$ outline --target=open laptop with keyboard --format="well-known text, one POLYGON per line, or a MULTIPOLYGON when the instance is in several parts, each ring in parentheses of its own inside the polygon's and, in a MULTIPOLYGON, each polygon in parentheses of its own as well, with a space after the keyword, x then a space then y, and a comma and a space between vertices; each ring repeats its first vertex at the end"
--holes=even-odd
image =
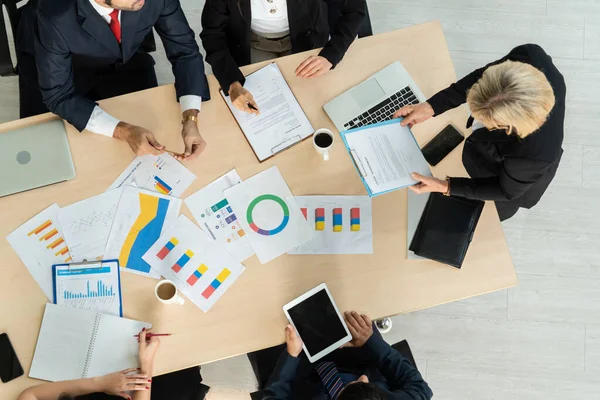
POLYGON ((325 104, 324 109, 339 131, 348 130, 392 119, 394 112, 406 105, 419 103, 426 100, 421 91, 400 62, 394 62, 368 79, 325 104))

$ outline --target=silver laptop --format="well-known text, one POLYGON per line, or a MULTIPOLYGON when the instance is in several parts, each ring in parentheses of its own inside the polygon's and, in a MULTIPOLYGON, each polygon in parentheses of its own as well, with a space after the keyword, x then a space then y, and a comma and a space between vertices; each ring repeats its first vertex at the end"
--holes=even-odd
POLYGON ((324 105, 324 109, 339 131, 343 131, 388 120, 392 118, 393 113, 405 105, 418 103, 427 100, 400 62, 396 61, 358 85, 347 91, 324 105))
POLYGON ((48 122, 0 134, 0 188, 0 197, 28 190, 75 178, 75 172, 63 120, 54 120, 48 122))

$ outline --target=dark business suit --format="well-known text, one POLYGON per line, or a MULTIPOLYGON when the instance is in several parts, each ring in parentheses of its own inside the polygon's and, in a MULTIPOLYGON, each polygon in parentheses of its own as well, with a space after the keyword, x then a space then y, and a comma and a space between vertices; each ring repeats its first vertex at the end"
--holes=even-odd
POLYGON ((17 50, 25 57, 20 57, 20 73, 24 88, 30 91, 32 99, 36 95, 35 91, 31 92, 37 80, 43 101, 49 110, 67 120, 80 131, 84 129, 96 104, 95 100, 157 86, 154 70, 154 59, 140 48, 144 39, 154 26, 163 41, 168 59, 172 64, 178 98, 184 95, 196 95, 209 100, 209 91, 204 71, 203 61, 193 33, 187 22, 178 0, 148 0, 140 11, 121 11, 121 23, 122 43, 118 43, 108 24, 92 6, 88 0, 37 0, 26 4, 19 27, 17 50), (34 56, 37 66, 37 78, 30 61, 34 56))
MULTIPOLYGON (((366 0, 287 0, 287 6, 292 52, 296 53, 320 47, 324 47, 319 54, 325 58, 335 67, 341 60, 350 45, 356 37, 365 16, 366 0), (332 2, 341 13, 331 37, 328 21, 327 1, 332 2)), ((250 38, 251 4, 250 0, 207 0, 202 15, 202 32, 200 36, 206 52, 206 58, 223 90, 227 92, 232 82, 238 81, 243 84, 245 79, 238 67, 251 64, 251 55, 250 38)))
MULTIPOLYGON (((357 378, 363 374, 384 393, 387 399, 402 400, 430 400, 433 394, 431 390, 418 371, 407 359, 385 342, 378 332, 375 332, 361 348, 346 348, 337 350, 325 359, 334 361, 339 372, 352 375, 357 378)), ((291 357, 285 349, 279 359, 264 391, 263 400, 270 400, 296 399, 301 400, 324 400, 329 399, 329 395, 315 370, 316 364, 310 364, 303 353, 297 358, 291 357)))
POLYGON ((471 178, 450 178, 450 191, 452 195, 475 199, 495 201, 501 220, 506 220, 515 214, 520 207, 531 208, 538 202, 556 174, 563 151, 561 147, 563 143, 566 88, 564 78, 541 47, 533 44, 526 44, 515 48, 505 57, 473 72, 428 100, 437 115, 465 103, 468 90, 479 80, 488 67, 510 60, 529 64, 544 73, 553 89, 555 97, 555 105, 546 121, 537 131, 522 139, 514 134, 509 136, 502 130, 489 130, 482 128, 474 131, 465 142, 463 153, 463 163, 471 178))

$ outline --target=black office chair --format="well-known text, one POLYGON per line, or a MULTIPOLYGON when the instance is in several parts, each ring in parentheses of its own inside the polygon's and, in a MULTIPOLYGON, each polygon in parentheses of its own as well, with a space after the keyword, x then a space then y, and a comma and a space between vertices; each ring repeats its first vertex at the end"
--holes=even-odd
MULTIPOLYGON (((326 1, 328 9, 328 22, 332 34, 337 21, 341 14, 340 10, 330 1, 326 1)), ((358 37, 360 38, 373 35, 373 32, 368 7, 366 4, 366 14, 365 19, 358 32, 358 37)))
MULTIPOLYGON (((408 360, 415 368, 418 368, 408 343, 405 339, 391 346, 408 360)), ((257 373, 258 366, 251 364, 258 382, 259 390, 250 394, 251 400, 261 400, 263 396, 263 390, 267 383, 268 377, 262 377, 257 373)), ((260 358, 264 356, 270 359, 279 355, 284 348, 282 345, 258 351, 250 354, 260 354, 260 358), (273 354, 268 354, 269 352, 273 354)))
MULTIPOLYGON (((18 74, 18 69, 16 63, 13 63, 12 57, 10 53, 9 40, 9 32, 7 28, 3 14, 0 11, 0 76, 14 76, 18 74)), ((13 42, 17 35, 18 25, 20 19, 21 11, 19 7, 17 7, 18 0, 0 0, 0 9, 6 10, 12 33, 13 42)), ((145 38, 142 44, 142 48, 148 53, 156 51, 156 43, 152 29, 145 38)))

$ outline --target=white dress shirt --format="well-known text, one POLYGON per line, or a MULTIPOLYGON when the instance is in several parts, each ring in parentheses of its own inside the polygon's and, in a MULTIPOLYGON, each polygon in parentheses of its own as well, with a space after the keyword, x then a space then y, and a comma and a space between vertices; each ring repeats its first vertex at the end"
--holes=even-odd
POLYGON ((251 0, 251 30, 258 34, 264 33, 269 35, 276 34, 281 34, 283 36, 289 33, 289 24, 287 8, 287 0, 251 0))
MULTIPOLYGON (((85 129, 91 132, 112 137, 116 127, 120 121, 103 110, 99 106, 95 106, 86 126, 85 129)), ((179 98, 182 112, 192 109, 200 110, 202 101, 201 96, 191 95, 184 95, 179 98)), ((112 8, 101 6, 94 0, 89 0, 92 6, 107 23, 111 22, 110 13, 114 11, 112 8)), ((121 11, 120 10, 118 16, 119 24, 121 21, 121 11)))

